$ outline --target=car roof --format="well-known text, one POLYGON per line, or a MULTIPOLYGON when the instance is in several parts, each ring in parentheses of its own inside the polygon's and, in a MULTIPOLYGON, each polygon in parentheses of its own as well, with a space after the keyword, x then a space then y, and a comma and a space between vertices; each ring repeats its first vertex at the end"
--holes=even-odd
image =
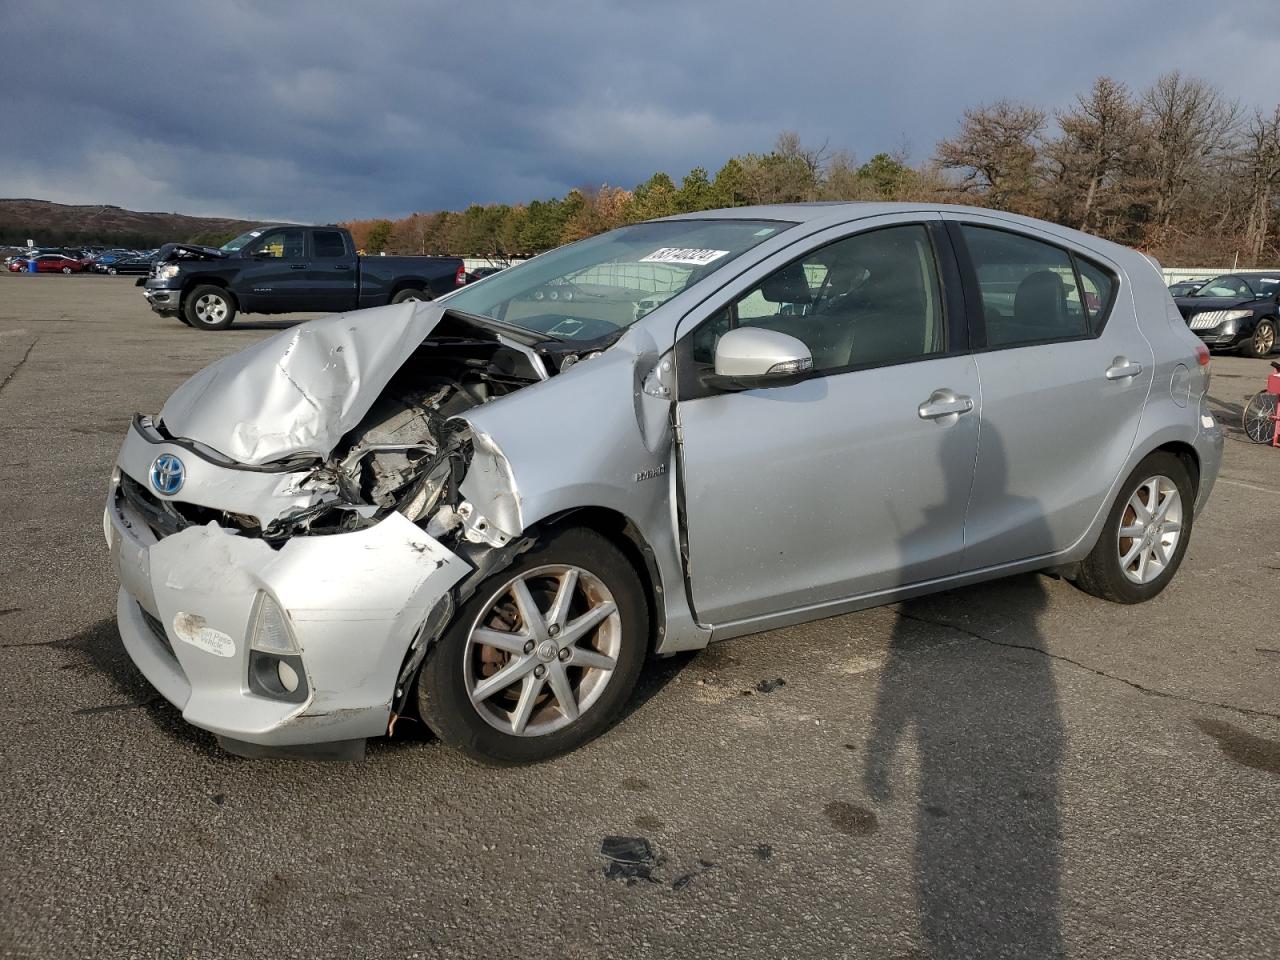
POLYGON ((954 204, 874 201, 822 201, 812 202, 748 206, 693 212, 659 219, 665 220, 732 219, 789 221, 808 225, 814 229, 835 226, 865 218, 902 213, 972 214, 988 219, 1005 221, 1009 226, 1026 228, 1053 235, 1065 240, 1110 256, 1125 259, 1136 251, 1128 247, 1054 223, 990 208, 954 204))

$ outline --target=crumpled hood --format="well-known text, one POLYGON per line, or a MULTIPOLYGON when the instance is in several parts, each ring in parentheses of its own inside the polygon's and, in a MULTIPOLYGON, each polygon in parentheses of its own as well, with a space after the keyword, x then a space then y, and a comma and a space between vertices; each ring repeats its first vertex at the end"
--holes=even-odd
POLYGON ((172 437, 195 440, 242 464, 259 465, 297 454, 328 455, 344 435, 355 427, 397 370, 437 325, 445 309, 430 302, 410 302, 334 315, 303 323, 204 368, 171 394, 159 417, 172 437))
POLYGON ((180 259, 183 254, 212 259, 224 259, 229 255, 221 249, 198 245, 178 243, 166 243, 158 249, 156 259, 161 262, 180 259))

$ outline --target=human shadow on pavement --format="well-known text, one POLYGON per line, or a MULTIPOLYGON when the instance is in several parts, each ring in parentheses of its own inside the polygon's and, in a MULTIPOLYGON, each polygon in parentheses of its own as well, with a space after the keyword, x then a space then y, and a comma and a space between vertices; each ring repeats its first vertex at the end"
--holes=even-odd
MULTIPOLYGON (((886 810, 895 804, 912 803, 915 837, 912 871, 924 956, 935 958, 1010 957, 1052 958, 1064 954, 1058 914, 1060 875, 1058 777, 1063 735, 1050 659, 1037 653, 990 646, 971 624, 952 629, 947 623, 970 590, 902 602, 891 636, 888 663, 881 675, 863 772, 865 791, 886 810), (915 799, 892 795, 891 783, 910 782, 911 736, 919 789, 915 799)), ((1003 621, 986 627, 1002 643, 1041 647, 1039 619, 1047 603, 1043 577, 1026 575, 1000 585, 1003 621)), ((1001 500, 1001 518, 1020 518, 1027 557, 1050 551, 1052 540, 1041 508, 1035 501, 1009 494, 1001 500)), ((998 436, 984 424, 981 437, 984 468, 978 480, 1007 490, 1007 470, 998 436)), ((967 507, 970 483, 966 470, 948 478, 947 502, 926 510, 925 527, 967 507)))

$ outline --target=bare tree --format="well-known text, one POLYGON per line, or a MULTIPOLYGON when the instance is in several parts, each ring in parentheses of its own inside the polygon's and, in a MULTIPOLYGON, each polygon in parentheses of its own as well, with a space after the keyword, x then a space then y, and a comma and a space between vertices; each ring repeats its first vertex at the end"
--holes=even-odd
POLYGON ((1228 157, 1233 147, 1242 114, 1238 102, 1226 100, 1217 89, 1204 81, 1173 71, 1160 77, 1142 96, 1143 116, 1150 129, 1150 162, 1154 191, 1154 219, 1157 225, 1167 229, 1173 221, 1175 209, 1188 195, 1193 185, 1206 176, 1217 162, 1228 157))
POLYGON ((936 149, 938 162, 945 168, 965 171, 961 189, 978 193, 989 206, 1024 213, 1035 212, 1041 177, 1039 147, 1047 115, 1038 108, 1001 99, 994 104, 966 110, 957 137, 940 141, 936 149))
POLYGON ((1280 105, 1269 117, 1257 110, 1249 123, 1244 135, 1244 145, 1239 159, 1242 169, 1248 205, 1244 229, 1244 239, 1248 258, 1256 265, 1262 257, 1270 230, 1277 213, 1277 188, 1280 184, 1280 105))
POLYGON ((1141 110, 1124 85, 1106 76, 1096 79, 1088 95, 1079 95, 1074 106, 1055 115, 1061 134, 1046 147, 1045 154, 1052 169, 1050 192, 1055 217, 1085 230, 1095 229, 1117 239, 1128 239, 1129 210, 1145 187, 1140 169, 1147 137, 1141 110))

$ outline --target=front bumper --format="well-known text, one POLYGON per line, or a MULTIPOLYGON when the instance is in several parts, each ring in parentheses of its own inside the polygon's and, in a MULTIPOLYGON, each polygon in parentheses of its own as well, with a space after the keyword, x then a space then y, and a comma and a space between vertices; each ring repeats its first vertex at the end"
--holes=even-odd
POLYGON ((355 740, 386 733, 399 672, 413 641, 431 609, 471 567, 398 513, 374 526, 346 534, 295 537, 276 550, 263 541, 211 523, 159 538, 116 485, 108 497, 103 527, 121 584, 117 600, 118 626, 126 650, 147 680, 194 725, 231 741, 273 747, 355 740), (251 691, 249 677, 249 642, 258 595, 267 594, 283 611, 298 647, 307 695, 301 702, 251 691), (217 639, 213 645, 192 634, 193 622, 217 639))
POLYGON ((141 278, 136 282, 143 287, 143 294, 152 310, 160 315, 175 315, 179 313, 181 306, 181 289, 159 286, 157 282, 147 278, 141 278))

